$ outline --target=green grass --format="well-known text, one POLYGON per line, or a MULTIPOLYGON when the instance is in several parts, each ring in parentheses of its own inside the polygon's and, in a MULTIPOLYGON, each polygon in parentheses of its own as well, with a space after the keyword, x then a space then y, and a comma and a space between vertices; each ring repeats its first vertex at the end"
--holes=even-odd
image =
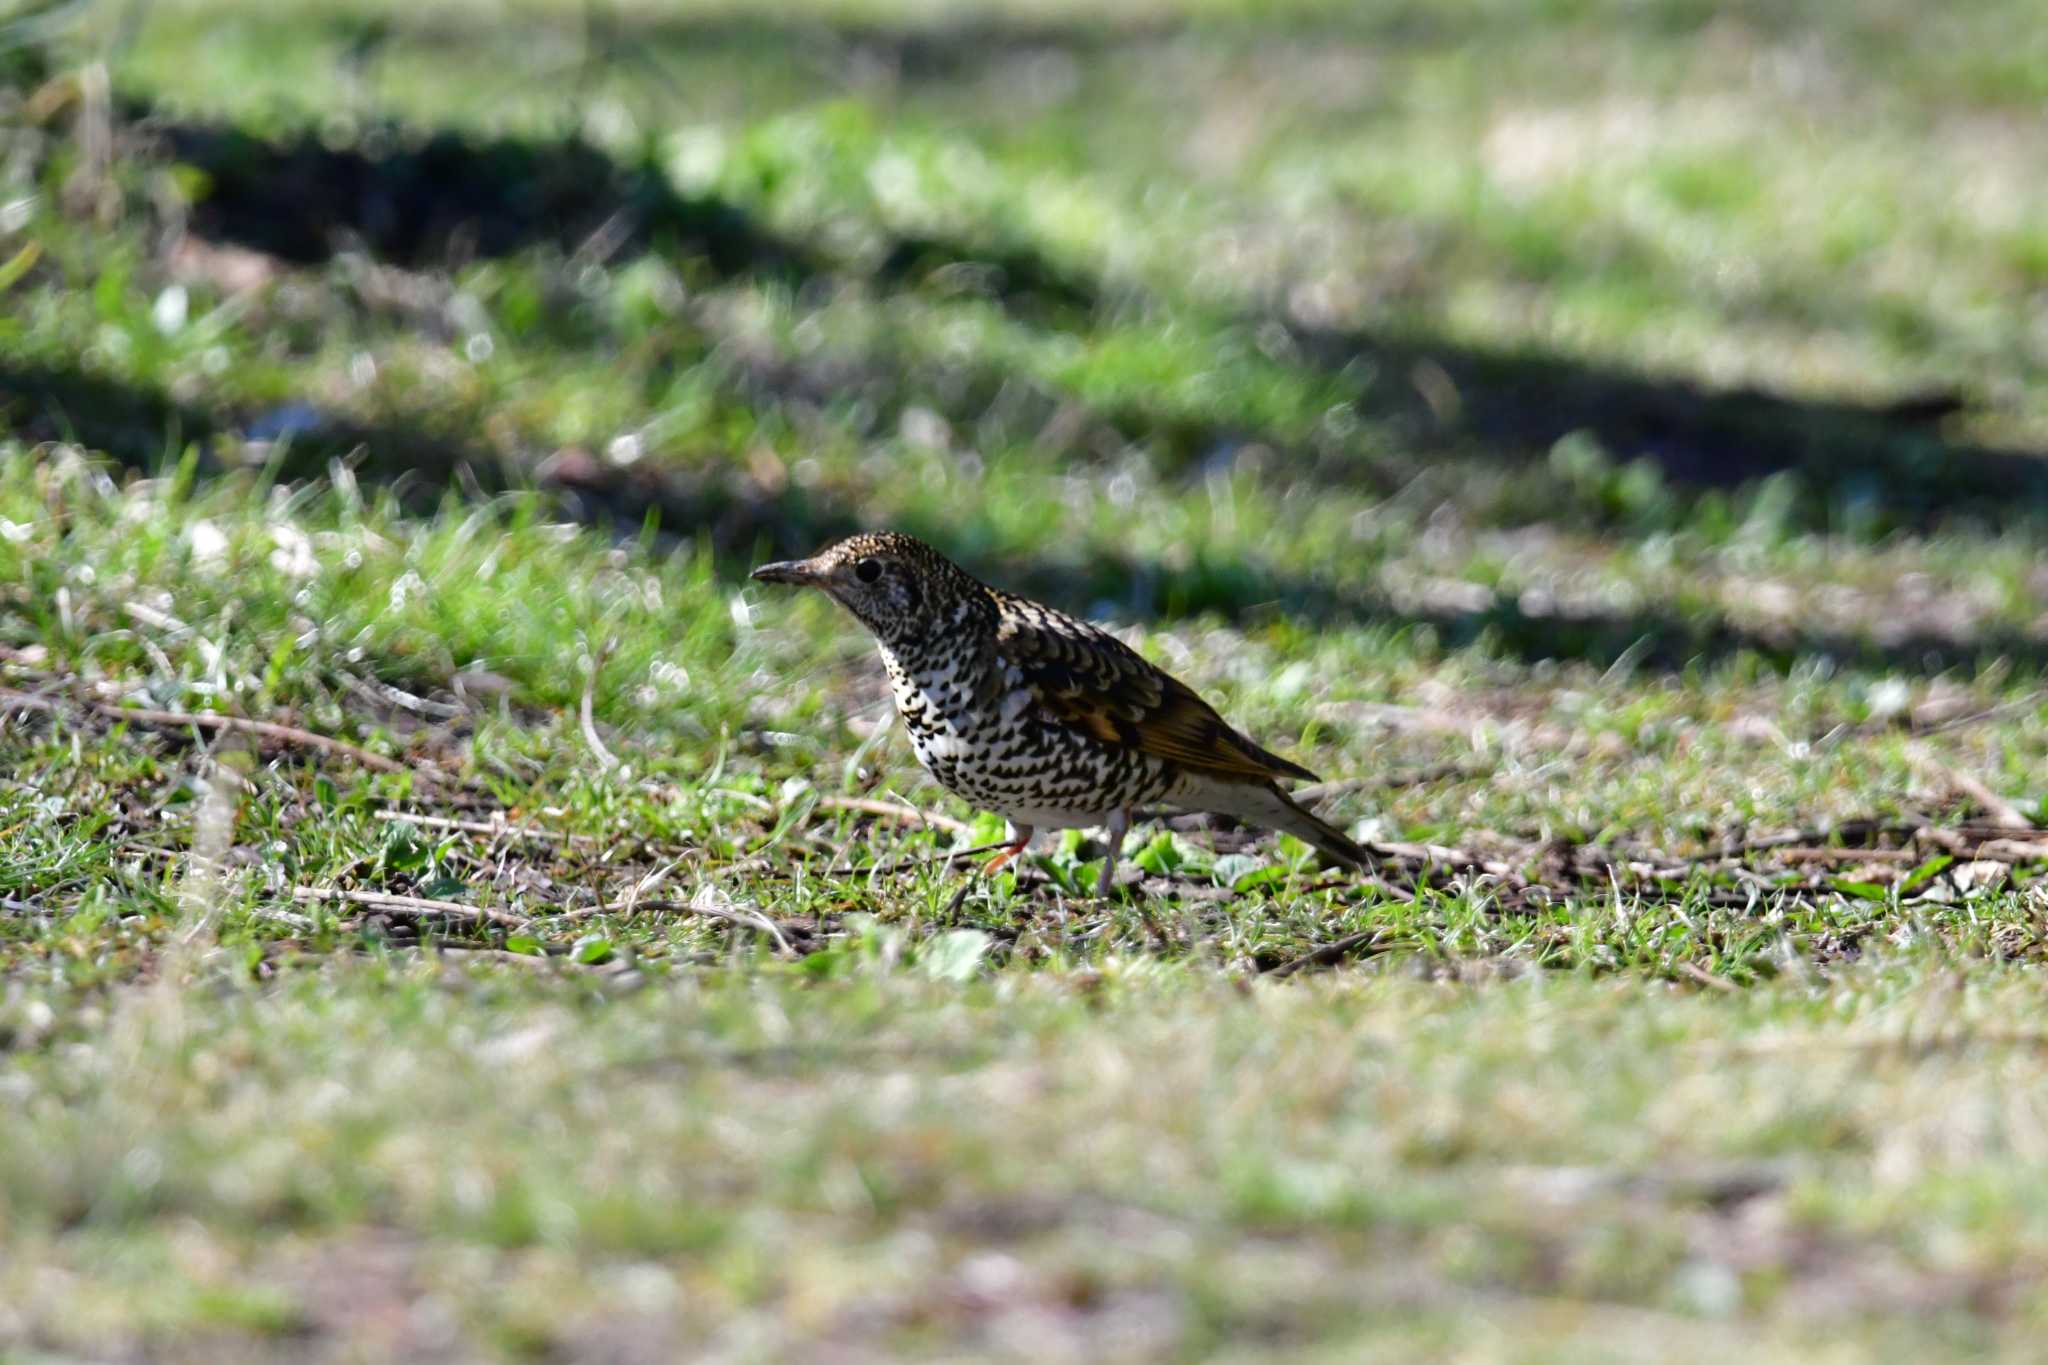
POLYGON ((596 1356, 623 1340, 657 1349, 741 1338, 751 1354, 779 1355, 821 1338, 886 1350, 1197 1356, 1220 1350, 1512 1354, 1709 1357, 1822 1353, 2023 1349, 2044 1214, 2033 1170, 2038 1039, 1996 1043, 2039 997, 2012 977, 1959 988, 1883 972, 1855 972, 1823 998, 1726 1001, 1574 979, 1463 989, 1399 979, 1235 991, 1205 974, 1128 961, 1086 978, 1037 973, 941 983, 868 955, 828 983, 723 967, 679 975, 622 996, 579 980, 474 974, 397 960, 333 964, 209 1002, 146 988, 32 1039, 9 1073, 28 1099, 1 1168, 12 1191, 10 1298, 40 1323, 101 1324, 174 1356, 225 1338, 283 1354, 331 1335, 414 1347, 437 1329, 490 1348, 596 1356), (39 1263, 68 1267, 55 1294, 28 1295, 39 1263))
POLYGON ((634 4, 157 4, 79 8, 0 72, 0 1109, 0 1358, 804 1358, 1833 1359, 2025 1358, 2042 1325, 2041 882, 2048 846, 1993 824, 1986 797, 2047 821, 2048 534, 2038 71, 2019 7, 1554 5, 845 5, 690 11, 634 4), (912 764, 865 637, 826 601, 747 583, 745 567, 863 524, 916 530, 992 580, 1106 619, 1264 742, 1339 783, 1320 808, 1386 855, 1381 882, 1328 874, 1300 844, 1187 820, 1145 822, 1117 897, 1088 897, 1101 846, 1077 831, 988 880, 935 863, 1001 833, 912 764))

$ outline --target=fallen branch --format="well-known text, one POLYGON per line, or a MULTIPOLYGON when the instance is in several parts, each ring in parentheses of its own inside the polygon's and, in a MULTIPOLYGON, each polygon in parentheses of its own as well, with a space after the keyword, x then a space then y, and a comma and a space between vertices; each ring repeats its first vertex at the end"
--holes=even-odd
POLYGON ((2018 699, 1978 711, 1915 727, 1912 732, 1920 738, 1992 720, 2038 707, 2048 695, 2048 690, 2035 690, 2018 699))
POLYGON ((1504 861, 1485 860, 1466 850, 1440 845, 1397 842, 1374 842, 1364 845, 1368 852, 1383 860, 1439 867, 1452 871, 1476 872, 1505 877, 1514 875, 1512 866, 1504 861))
POLYGON ((1379 951, 1385 951, 1393 945, 1380 946, 1377 941, 1383 930, 1371 930, 1356 933, 1317 948, 1303 955, 1269 970, 1263 974, 1273 979, 1282 979, 1309 968, 1334 964, 1360 947, 1372 947, 1379 951))
POLYGON ((336 674, 346 689, 374 705, 392 706, 436 720, 453 720, 468 714, 468 708, 454 704, 430 701, 381 680, 361 678, 344 671, 336 674))
POLYGON ((380 820, 411 823, 425 827, 496 837, 513 837, 583 846, 594 846, 603 842, 593 836, 545 829, 523 824, 517 825, 496 821, 469 821, 409 812, 393 808, 372 811, 373 817, 380 820))
MULTIPOLYGON (((346 758, 370 770, 397 775, 410 774, 436 785, 455 786, 460 784, 433 764, 423 761, 410 765, 391 760, 354 744, 294 726, 219 713, 180 712, 88 700, 75 703, 113 721, 156 728, 182 728, 239 733, 346 758)), ((0 707, 35 710, 50 713, 62 710, 66 703, 55 698, 0 688, 0 707)))
POLYGON ((2031 830, 2035 828, 2033 821, 2007 800, 1994 792, 1979 779, 1935 761, 1930 760, 1957 793, 1970 799, 1988 814, 1996 825, 2009 830, 2031 830))
POLYGON ((897 803, 875 798, 832 796, 820 796, 816 802, 817 809, 840 810, 883 817, 957 834, 971 828, 966 823, 944 815, 922 811, 906 803, 897 803))
POLYGON ((293 726, 218 713, 192 713, 122 706, 110 703, 92 702, 87 705, 102 715, 120 722, 171 728, 184 727, 246 734, 348 758, 361 766, 390 774, 418 773, 435 783, 447 783, 451 780, 432 765, 422 763, 415 768, 384 757, 354 744, 293 726))
POLYGON ((855 866, 828 868, 821 876, 885 876, 932 866, 948 866, 959 860, 1005 849, 1011 846, 1007 840, 954 851, 946 854, 902 859, 892 863, 868 867, 855 866))
POLYGON ((1709 971, 1688 960, 1680 960, 1675 965, 1675 969, 1681 974, 1703 986, 1725 993, 1740 993, 1741 988, 1733 982, 1709 971))
POLYGON ((1846 847, 1854 841, 1862 841, 1866 844, 1880 838, 1910 839, 1927 827, 1925 821, 1911 823, 1870 819, 1847 820, 1832 828, 1816 827, 1779 834, 1734 840, 1703 851, 1692 863, 1703 864, 1791 847, 1824 845, 1829 838, 1840 839, 1846 847))
POLYGON ((458 902, 388 893, 336 888, 300 886, 292 889, 293 899, 303 901, 342 901, 370 908, 426 915, 437 915, 477 922, 487 922, 513 929, 530 928, 531 920, 495 908, 470 906, 458 902))
MULTIPOLYGON (((1413 904, 1416 899, 1413 892, 1392 883, 1379 876, 1359 877, 1348 871, 1323 879, 1300 888, 1300 894, 1306 896, 1334 891, 1349 890, 1357 892, 1376 891, 1386 898, 1404 904, 1413 904)), ((1164 879, 1171 881, 1176 880, 1195 885, 1206 885, 1203 878, 1175 873, 1164 879)), ((1228 893, 1230 888, 1217 888, 1228 893)), ((1350 904, 1359 903, 1355 898, 1350 904)))
POLYGON ((503 949, 486 949, 451 947, 438 944, 420 951, 441 959, 457 961, 490 961, 516 965, 529 970, 553 970, 562 965, 582 967, 588 965, 573 962, 570 958, 555 955, 519 953, 503 949))
POLYGON ((639 914, 671 913, 696 915, 720 920, 767 933, 783 953, 794 956, 796 952, 775 922, 760 912, 731 909, 710 903, 701 896, 690 901, 670 900, 639 900, 630 896, 625 899, 598 906, 566 911, 548 918, 555 923, 571 923, 604 916, 628 917, 639 914))
POLYGON ((1896 849, 1816 846, 1812 847, 1790 846, 1773 851, 1778 860, 1788 863, 1837 863, 1842 862, 1910 864, 1922 860, 1922 852, 1912 849, 1896 849))
POLYGON ((1924 832, 1925 841, 1961 859, 1995 861, 2013 864, 2025 864, 2048 860, 2048 841, 1966 835, 1953 830, 1932 828, 1924 832))

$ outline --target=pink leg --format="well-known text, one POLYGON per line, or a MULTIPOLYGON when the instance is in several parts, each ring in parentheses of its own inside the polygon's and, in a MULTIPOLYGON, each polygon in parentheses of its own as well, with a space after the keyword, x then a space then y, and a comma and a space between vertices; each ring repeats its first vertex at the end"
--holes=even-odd
POLYGON ((1012 842, 984 866, 985 874, 992 874, 1008 864, 1025 850, 1033 837, 1034 832, 1032 828, 1027 826, 1014 826, 1012 842))

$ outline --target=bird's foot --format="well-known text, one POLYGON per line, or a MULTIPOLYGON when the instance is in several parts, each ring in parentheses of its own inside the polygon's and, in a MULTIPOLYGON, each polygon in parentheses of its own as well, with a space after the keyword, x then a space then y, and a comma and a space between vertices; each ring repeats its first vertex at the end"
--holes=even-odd
MULTIPOLYGON (((1012 841, 979 869, 979 877, 992 876, 1019 856, 1028 847, 1034 832, 1028 828, 1015 829, 1012 841)), ((962 882, 949 902, 945 914, 950 915, 959 909, 979 878, 973 874, 962 882)))
POLYGON ((991 858, 982 868, 984 874, 993 874, 1015 860, 1023 850, 1023 844, 1013 844, 991 858))
POLYGON ((1005 866, 1018 857, 1029 845, 1035 833, 1030 827, 1014 827, 1012 841, 983 867, 984 874, 991 875, 1005 866))

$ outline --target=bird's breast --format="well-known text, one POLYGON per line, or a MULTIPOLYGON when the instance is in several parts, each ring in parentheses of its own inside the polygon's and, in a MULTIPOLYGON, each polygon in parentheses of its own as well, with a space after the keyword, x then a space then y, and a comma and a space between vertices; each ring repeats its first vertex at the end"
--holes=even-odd
POLYGON ((896 704, 922 760, 934 744, 945 753, 982 729, 986 718, 985 671, 963 655, 934 651, 930 657, 907 657, 884 652, 896 704))

